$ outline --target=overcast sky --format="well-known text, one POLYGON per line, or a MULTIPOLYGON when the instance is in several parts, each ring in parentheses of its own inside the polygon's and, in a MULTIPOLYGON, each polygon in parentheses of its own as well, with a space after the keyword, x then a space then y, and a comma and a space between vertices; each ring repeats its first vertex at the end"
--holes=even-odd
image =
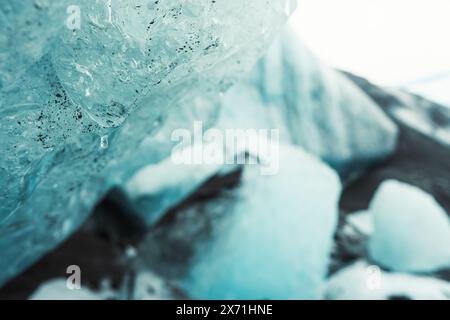
POLYGON ((379 84, 400 86, 413 81, 441 75, 446 72, 450 73, 450 0, 299 0, 300 4, 291 21, 306 43, 322 60, 338 68, 345 69, 366 77, 379 84))

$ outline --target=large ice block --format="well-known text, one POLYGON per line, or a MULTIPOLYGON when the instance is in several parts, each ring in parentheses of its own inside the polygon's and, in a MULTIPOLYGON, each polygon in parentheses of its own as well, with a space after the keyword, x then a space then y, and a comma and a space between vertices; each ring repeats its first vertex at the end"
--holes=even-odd
POLYGON ((278 128, 280 132, 282 141, 300 146, 309 152, 316 155, 343 173, 347 171, 355 171, 389 156, 395 150, 398 130, 395 125, 369 97, 341 74, 320 62, 302 43, 301 39, 290 28, 286 28, 271 47, 268 52, 247 77, 228 91, 224 98, 219 125, 224 128, 278 128))
MULTIPOLYGON (((29 0, 25 1, 3 0, 0 5, 0 26, 4 27, 0 40, 0 189, 0 285, 59 243, 81 224, 97 201, 114 185, 122 181, 141 159, 136 159, 134 152, 145 138, 153 135, 164 122, 165 115, 187 107, 201 110, 203 105, 215 105, 220 92, 225 90, 262 55, 262 51, 289 15, 286 6, 289 0, 265 1, 261 0, 237 1, 183 0, 154 1, 122 0, 79 0, 74 7, 72 1, 29 0)), ((154 149, 153 155, 147 155, 147 164, 162 156, 154 149)))
MULTIPOLYGON (((249 163, 243 167, 239 182, 215 192, 213 197, 202 197, 197 200, 191 199, 173 211, 152 229, 140 248, 143 265, 180 284, 181 288, 192 298, 205 299, 318 299, 321 295, 321 287, 326 277, 338 215, 338 202, 341 186, 337 174, 321 161, 296 147, 281 145, 279 151, 279 171, 273 175, 261 175, 261 164, 249 163)), ((196 170, 194 166, 184 170, 196 170)))

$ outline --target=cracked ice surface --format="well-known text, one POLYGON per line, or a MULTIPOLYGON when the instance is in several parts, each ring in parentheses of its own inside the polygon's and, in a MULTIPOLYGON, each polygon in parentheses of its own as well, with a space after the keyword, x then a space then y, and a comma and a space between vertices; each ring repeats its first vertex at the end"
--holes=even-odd
POLYGON ((0 251, 2 255, 0 262, 0 284, 23 269, 57 244, 78 227, 98 200, 108 189, 128 174, 127 167, 134 165, 126 161, 145 136, 149 136, 163 123, 165 114, 177 108, 195 108, 201 113, 202 107, 216 101, 219 92, 223 92, 244 72, 248 70, 289 15, 286 9, 293 1, 285 0, 270 1, 256 0, 239 1, 179 0, 156 1, 130 0, 97 1, 77 0, 81 12, 80 29, 71 30, 66 27, 67 9, 72 1, 31 0, 25 1, 3 0, 0 4, 0 26, 3 30, 0 39, 0 142, 0 251))

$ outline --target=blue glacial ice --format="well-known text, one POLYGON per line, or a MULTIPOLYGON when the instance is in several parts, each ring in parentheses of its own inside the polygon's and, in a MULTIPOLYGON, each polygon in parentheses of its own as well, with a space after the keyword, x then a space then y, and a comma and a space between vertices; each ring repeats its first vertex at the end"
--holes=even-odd
POLYGON ((268 52, 247 77, 228 91, 223 100, 219 126, 225 128, 279 128, 282 141, 300 146, 309 152, 319 157, 343 173, 351 167, 352 170, 380 160, 390 155, 396 147, 398 129, 394 124, 370 98, 341 74, 320 63, 309 50, 305 48, 298 36, 290 28, 286 28, 271 47, 268 52))
MULTIPOLYGON (((127 198, 129 208, 138 215, 149 225, 153 225, 159 221, 166 212, 184 200, 203 184, 210 178, 216 175, 223 175, 233 170, 237 166, 222 164, 200 164, 182 165, 174 163, 172 157, 168 157, 157 163, 147 165, 136 173, 121 187, 127 198)), ((183 150, 191 152, 200 152, 198 144, 183 150)))
POLYGON ((191 268, 182 282, 183 288, 191 297, 202 299, 315 299, 321 297, 321 290, 327 271, 338 214, 338 202, 341 186, 337 174, 319 160, 296 147, 281 145, 280 150, 280 169, 278 174, 263 176, 258 165, 245 165, 240 186, 222 199, 213 200, 206 212, 214 216, 214 212, 223 207, 226 213, 214 229, 212 240, 203 242, 193 260, 191 268))
MULTIPOLYGON (((195 120, 205 121, 205 127, 214 127, 224 132, 229 129, 279 129, 281 142, 299 146, 322 159, 342 173, 358 169, 389 156, 396 146, 397 136, 397 128, 381 110, 362 92, 342 75, 319 62, 303 45, 301 40, 287 27, 271 46, 268 53, 263 57, 245 78, 225 93, 220 105, 212 105, 202 97, 198 97, 199 105, 196 111, 173 114, 168 117, 163 128, 156 137, 149 137, 147 143, 141 145, 139 152, 141 159, 146 159, 155 145, 164 144, 167 150, 174 146, 168 143, 172 131, 177 128, 185 128, 193 132, 192 125, 195 120)), ((156 162, 146 163, 142 161, 141 166, 148 168, 134 173, 131 181, 124 186, 124 190, 131 200, 133 208, 150 223, 155 222, 167 208, 174 206, 214 173, 214 169, 198 165, 194 175, 174 165, 166 158, 156 162), (151 179, 151 175, 163 176, 170 171, 178 172, 179 177, 168 184, 170 179, 151 179), (155 190, 159 180, 161 189, 155 190)))
MULTIPOLYGON (((0 4, 0 25, 4 31, 0 37, 0 137, 2 142, 0 150, 0 271, 0 285, 29 265, 68 236, 82 223, 98 200, 113 186, 124 180, 141 160, 134 153, 146 136, 152 136, 162 124, 166 115, 189 107, 197 98, 216 103, 220 92, 224 91, 253 65, 287 17, 286 4, 293 2, 288 0, 266 1, 258 0, 236 1, 183 0, 149 1, 145 6, 139 0, 77 1, 81 18, 79 28, 67 28, 68 10, 73 1, 28 0, 24 1, 2 0, 0 4)), ((147 162, 153 161, 152 155, 147 155, 147 162)))
POLYGON ((369 255, 377 263, 391 270, 402 272, 432 272, 442 270, 450 267, 450 222, 446 212, 436 201, 433 197, 420 189, 394 180, 390 180, 385 182, 379 187, 370 205, 370 210, 373 216, 374 231, 369 243, 369 255))

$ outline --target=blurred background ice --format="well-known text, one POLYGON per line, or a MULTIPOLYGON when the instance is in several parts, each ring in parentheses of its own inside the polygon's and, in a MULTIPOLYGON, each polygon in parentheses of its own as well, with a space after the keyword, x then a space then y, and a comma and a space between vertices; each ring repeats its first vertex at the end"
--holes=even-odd
POLYGON ((348 71, 364 77, 379 85, 400 87, 450 107, 450 42, 448 38, 450 27, 450 0, 338 0, 303 0, 291 21, 310 49, 325 62, 339 69, 348 71))

